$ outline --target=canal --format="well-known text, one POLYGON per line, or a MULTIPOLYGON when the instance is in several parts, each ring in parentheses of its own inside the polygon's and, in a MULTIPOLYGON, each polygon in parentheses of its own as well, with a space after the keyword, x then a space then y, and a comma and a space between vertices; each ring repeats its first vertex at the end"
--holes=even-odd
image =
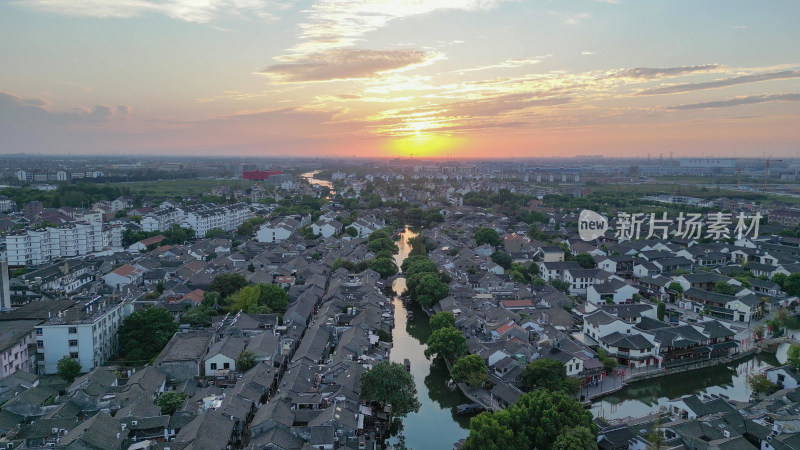
MULTIPOLYGON (((410 449, 451 449, 454 442, 468 435, 469 417, 455 415, 457 405, 470 402, 458 390, 452 391, 446 386, 450 376, 444 363, 439 359, 429 361, 424 357, 425 343, 431 333, 428 315, 415 304, 404 305, 399 296, 406 290, 405 278, 399 277, 393 283, 392 288, 396 294, 393 299, 394 313, 393 347, 391 353, 391 360, 402 364, 405 358, 409 359, 421 407, 419 412, 410 414, 403 420, 402 432, 405 438, 405 446, 410 449), (413 312, 413 319, 409 320, 408 311, 413 312)), ((399 267, 408 256, 412 248, 407 239, 417 236, 406 227, 397 244, 400 252, 395 256, 395 261, 399 267)), ((394 445, 398 440, 396 436, 389 440, 394 445)))
POLYGON ((302 173, 301 177, 307 180, 312 186, 317 185, 321 186, 326 187, 330 190, 330 196, 337 194, 333 189, 333 185, 331 181, 320 179, 315 178, 316 175, 322 171, 320 170, 309 171, 311 172, 302 173))

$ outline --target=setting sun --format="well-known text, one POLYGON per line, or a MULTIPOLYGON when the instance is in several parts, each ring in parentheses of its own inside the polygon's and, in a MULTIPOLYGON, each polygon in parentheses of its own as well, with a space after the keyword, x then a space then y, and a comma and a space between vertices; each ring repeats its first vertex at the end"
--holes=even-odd
POLYGON ((448 135, 425 133, 421 127, 415 134, 391 139, 388 143, 388 153, 396 156, 405 157, 443 157, 452 152, 456 151, 463 143, 463 139, 448 135))

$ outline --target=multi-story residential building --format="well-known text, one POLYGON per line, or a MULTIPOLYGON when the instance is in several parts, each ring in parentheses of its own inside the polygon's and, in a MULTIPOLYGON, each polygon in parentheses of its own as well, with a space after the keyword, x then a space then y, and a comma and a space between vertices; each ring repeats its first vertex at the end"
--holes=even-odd
POLYGON ((179 224, 183 221, 184 217, 183 209, 169 207, 167 208, 159 208, 143 216, 140 223, 142 230, 147 232, 158 231, 167 231, 172 225, 179 224))
POLYGON ((101 297, 80 301, 35 328, 39 374, 56 374, 58 360, 67 356, 80 362, 82 371, 87 372, 102 364, 118 350, 117 331, 122 320, 133 312, 133 304, 129 302, 118 302, 101 297))
MULTIPOLYGON (((58 258, 79 256, 104 250, 104 242, 113 242, 113 232, 104 240, 102 218, 99 213, 88 213, 79 218, 77 222, 57 227, 51 227, 35 230, 24 230, 6 235, 6 243, 8 263, 12 266, 26 266, 42 264, 58 258)), ((121 247, 121 230, 117 230, 119 243, 121 247)))
POLYGON ((254 215, 246 203, 237 203, 232 205, 222 206, 207 204, 195 205, 186 209, 186 213, 181 225, 193 229, 197 238, 202 238, 211 229, 218 228, 227 231, 234 230, 254 215))
POLYGON ((33 367, 29 350, 34 341, 34 327, 40 322, 36 320, 11 320, 9 321, 3 321, 0 325, 0 379, 4 378, 19 370, 32 371, 33 367))
POLYGON ((5 212, 13 210, 16 208, 16 202, 15 202, 7 197, 1 196, 0 197, 0 212, 5 212))

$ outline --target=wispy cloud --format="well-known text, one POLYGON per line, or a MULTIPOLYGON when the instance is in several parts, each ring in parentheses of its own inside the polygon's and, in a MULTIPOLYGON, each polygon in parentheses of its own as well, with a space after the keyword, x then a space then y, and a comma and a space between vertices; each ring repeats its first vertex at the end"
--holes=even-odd
POLYGON ((765 81, 795 78, 800 78, 800 71, 783 71, 779 72, 751 75, 747 75, 712 81, 708 82, 679 84, 648 89, 639 92, 637 95, 647 95, 670 94, 681 93, 700 90, 721 88, 735 85, 765 81))
POLYGON ((175 19, 191 22, 202 23, 207 23, 218 17, 225 16, 250 17, 265 20, 271 20, 275 18, 274 13, 287 7, 290 3, 267 0, 166 0, 162 1, 154 0, 27 0, 14 2, 22 6, 51 13, 82 17, 111 18, 131 18, 153 13, 162 14, 175 19))
POLYGON ((686 66, 663 68, 642 68, 622 69, 611 74, 610 77, 619 78, 632 78, 655 79, 659 78, 680 76, 697 73, 724 70, 724 66, 717 64, 703 64, 705 65, 686 66))
POLYGON ((537 64, 543 61, 546 57, 538 57, 534 58, 511 58, 499 63, 490 65, 458 70, 454 72, 470 72, 502 68, 502 69, 513 68, 517 68, 537 64))
POLYGON ((131 113, 132 107, 125 105, 116 106, 96 105, 91 107, 77 108, 70 111, 55 111, 48 102, 41 98, 25 98, 9 93, 0 91, 0 117, 4 117, 4 122, 32 128, 43 127, 69 127, 75 125, 93 124, 106 122, 117 116, 125 116, 131 113))
POLYGON ((588 55, 594 55, 595 53, 591 51, 585 51, 581 52, 581 55, 587 56, 588 55))
POLYGON ((800 93, 785 93, 783 94, 767 94, 738 97, 725 100, 713 101, 681 105, 669 107, 666 109, 675 110, 684 110, 700 109, 723 108, 743 105, 756 104, 771 102, 791 102, 800 101, 800 93))
POLYGON ((354 0, 350 1, 332 0, 319 0, 307 10, 307 21, 300 25, 302 42, 291 51, 295 54, 313 53, 332 47, 346 47, 354 45, 366 34, 384 27, 393 20, 426 14, 439 10, 481 10, 490 9, 507 0, 354 0))
POLYGON ((261 72, 284 82, 303 82, 324 81, 368 78, 384 72, 402 69, 423 64, 438 56, 434 53, 414 49, 396 50, 335 49, 330 49, 297 58, 290 62, 269 66, 261 72))

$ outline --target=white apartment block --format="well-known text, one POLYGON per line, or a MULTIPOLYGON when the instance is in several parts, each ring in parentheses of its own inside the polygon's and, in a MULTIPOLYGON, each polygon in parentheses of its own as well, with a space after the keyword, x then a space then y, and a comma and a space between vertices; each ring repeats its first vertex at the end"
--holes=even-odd
POLYGON ((26 266, 42 264, 59 258, 79 256, 98 251, 102 251, 105 247, 105 243, 112 243, 118 241, 121 247, 122 230, 113 228, 107 228, 108 235, 104 236, 102 217, 100 213, 91 213, 85 215, 74 223, 61 226, 35 230, 25 230, 10 234, 6 236, 7 259, 10 266, 26 266))
POLYGON ((66 355, 80 362, 82 372, 87 372, 101 365, 118 351, 117 331, 123 319, 133 312, 133 304, 129 302, 112 302, 100 297, 91 300, 79 302, 35 328, 39 374, 56 374, 58 361, 66 355))
POLYGON ((141 220, 140 224, 143 231, 147 232, 158 231, 162 232, 168 230, 172 225, 179 224, 184 220, 184 211, 178 208, 159 208, 144 215, 141 220))
POLYGON ((224 206, 211 205, 207 204, 195 205, 186 209, 186 215, 181 225, 193 229, 197 238, 203 238, 208 231, 212 229, 217 228, 227 231, 231 231, 236 229, 248 219, 254 216, 248 205, 244 203, 236 203, 236 204, 224 206))
POLYGON ((16 207, 16 202, 6 197, 0 196, 0 212, 5 212, 14 210, 16 207))

